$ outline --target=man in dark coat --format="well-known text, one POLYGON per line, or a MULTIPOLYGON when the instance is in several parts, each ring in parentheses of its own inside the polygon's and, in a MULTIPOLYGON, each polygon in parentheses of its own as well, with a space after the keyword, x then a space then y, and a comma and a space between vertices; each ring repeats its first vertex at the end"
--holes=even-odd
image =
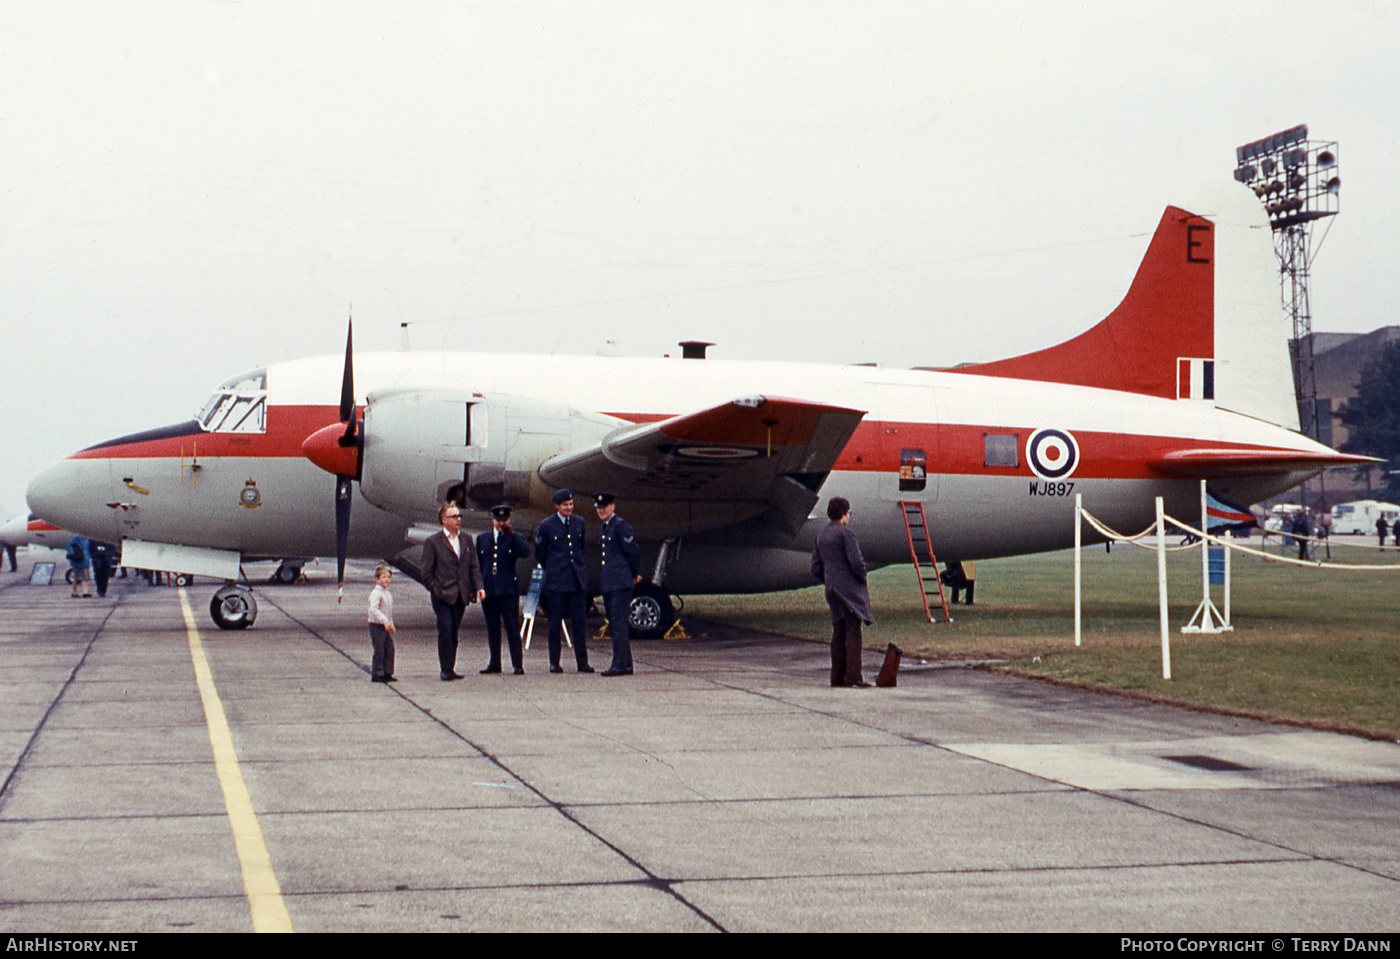
POLYGON ((459 537, 461 522, 460 507, 450 502, 441 507, 439 514, 442 530, 430 536, 424 544, 421 565, 422 582, 429 591, 437 624, 440 678, 445 681, 463 678, 454 671, 460 625, 467 604, 485 598, 485 591, 478 560, 470 541, 459 537))
POLYGON ((831 648, 832 662, 831 686, 869 687, 861 673, 862 623, 874 624, 867 586, 867 572, 855 535, 849 530, 850 504, 845 498, 833 497, 828 504, 829 525, 818 532, 811 562, 812 575, 824 584, 833 625, 831 648))
POLYGON ((615 494, 601 493, 594 499, 598 516, 602 525, 599 538, 601 555, 600 589, 603 597, 613 645, 612 663, 602 676, 632 675, 633 667, 630 646, 629 618, 634 585, 641 581, 641 554, 634 530, 626 520, 616 514, 615 494))
POLYGON ((504 628, 514 675, 523 674, 522 652, 519 622, 519 587, 516 571, 516 560, 530 556, 530 547, 525 538, 511 528, 511 506, 503 505, 492 508, 493 529, 476 537, 476 551, 485 584, 486 597, 482 602, 488 637, 489 661, 481 673, 499 673, 501 669, 501 633, 504 628))
POLYGON ((104 598, 107 594, 112 568, 112 560, 116 547, 109 543, 93 540, 90 544, 94 579, 98 596, 104 598))
POLYGON ((573 493, 567 489, 559 489, 552 498, 558 512, 539 523, 535 535, 535 552, 537 561, 544 571, 544 587, 549 615, 548 647, 551 673, 563 672, 559 664, 564 620, 568 619, 578 671, 585 673, 595 672, 588 664, 586 644, 587 578, 584 561, 585 525, 581 517, 573 515, 573 493))

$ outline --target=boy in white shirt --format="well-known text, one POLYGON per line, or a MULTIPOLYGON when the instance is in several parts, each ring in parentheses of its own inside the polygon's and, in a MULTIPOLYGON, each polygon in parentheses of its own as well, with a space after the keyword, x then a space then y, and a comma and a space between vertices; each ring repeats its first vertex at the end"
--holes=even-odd
POLYGON ((368 597, 368 626, 373 650, 371 668, 372 681, 385 683, 394 682, 394 645, 393 600, 388 588, 392 577, 392 568, 382 564, 377 567, 375 574, 376 584, 368 597))

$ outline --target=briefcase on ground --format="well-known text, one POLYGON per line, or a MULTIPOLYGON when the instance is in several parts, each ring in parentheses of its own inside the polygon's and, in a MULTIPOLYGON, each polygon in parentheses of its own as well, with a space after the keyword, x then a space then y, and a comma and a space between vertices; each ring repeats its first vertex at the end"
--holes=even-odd
POLYGON ((903 652, 894 644, 889 644, 884 661, 876 680, 876 687, 897 687, 897 675, 903 652))

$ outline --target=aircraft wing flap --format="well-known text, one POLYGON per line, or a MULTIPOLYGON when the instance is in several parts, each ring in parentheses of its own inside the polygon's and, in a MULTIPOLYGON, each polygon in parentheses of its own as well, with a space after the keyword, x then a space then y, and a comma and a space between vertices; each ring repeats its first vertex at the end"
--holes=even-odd
POLYGON ((685 533, 722 526, 772 510, 783 526, 795 531, 817 500, 818 491, 865 412, 799 400, 756 396, 651 423, 625 427, 609 435, 596 447, 557 456, 542 465, 537 474, 548 485, 593 493, 607 491, 622 497, 630 518, 644 509, 648 524, 685 533))
POLYGON ((1164 452, 1148 459, 1148 466, 1166 475, 1196 478, 1216 478, 1236 476, 1317 471, 1343 466, 1352 466, 1381 461, 1371 457, 1341 453, 1329 450, 1321 451, 1220 448, 1200 448, 1164 452))

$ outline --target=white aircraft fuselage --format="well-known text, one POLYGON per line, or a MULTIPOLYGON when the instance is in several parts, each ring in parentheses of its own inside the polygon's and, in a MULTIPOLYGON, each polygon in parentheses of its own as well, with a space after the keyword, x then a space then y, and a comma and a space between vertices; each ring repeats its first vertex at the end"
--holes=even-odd
POLYGON ((667 588, 679 592, 755 592, 810 586, 809 556, 829 498, 846 497, 866 560, 872 567, 911 560, 901 502, 921 503, 939 560, 968 560, 1065 548, 1074 542, 1074 499, 1117 530, 1136 533, 1153 521, 1157 495, 1177 517, 1198 517, 1202 478, 1218 496, 1246 505, 1279 493, 1325 468, 1354 461, 1286 428, 1297 422, 1266 221, 1253 194, 1242 188, 1189 205, 1168 207, 1127 298, 1104 322, 1058 348, 952 372, 774 362, 463 353, 370 354, 353 357, 353 430, 337 405, 347 357, 331 356, 274 364, 227 381, 194 420, 83 449, 40 475, 29 488, 29 507, 52 523, 109 541, 122 539, 263 557, 336 555, 336 494, 356 479, 347 554, 367 558, 411 556, 449 494, 463 499, 466 529, 489 529, 489 508, 503 501, 515 507, 515 528, 528 532, 553 510, 551 494, 563 485, 580 495, 619 493, 618 511, 636 527, 649 564, 668 541, 667 588), (1252 279, 1243 285, 1226 278, 1241 271, 1252 279))

